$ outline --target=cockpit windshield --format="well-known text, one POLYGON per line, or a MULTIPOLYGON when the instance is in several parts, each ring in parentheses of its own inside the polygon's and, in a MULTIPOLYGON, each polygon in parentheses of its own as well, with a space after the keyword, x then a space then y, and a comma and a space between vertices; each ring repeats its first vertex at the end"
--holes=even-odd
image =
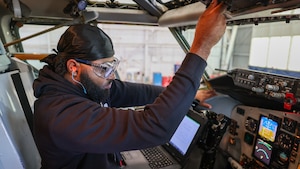
MULTIPOLYGON (((300 78, 300 67, 298 66, 300 49, 299 50, 300 38, 300 29, 294 29, 300 26, 300 21, 289 21, 291 22, 282 21, 280 22, 255 24, 239 25, 228 25, 226 33, 222 40, 214 47, 208 60, 208 66, 206 70, 210 78, 211 77, 215 77, 223 74, 233 69, 238 68, 249 69, 296 77, 300 78)), ((182 35, 190 45, 192 41, 194 33, 194 28, 187 28, 185 29, 180 29, 182 35)), ((300 13, 298 9, 296 12, 300 13)))

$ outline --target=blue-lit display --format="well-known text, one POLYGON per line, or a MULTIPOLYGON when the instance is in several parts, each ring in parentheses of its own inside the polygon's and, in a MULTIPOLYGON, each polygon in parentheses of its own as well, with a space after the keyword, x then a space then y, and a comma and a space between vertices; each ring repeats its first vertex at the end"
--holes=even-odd
POLYGON ((278 124, 275 120, 274 122, 273 120, 266 117, 262 116, 260 120, 259 130, 258 133, 260 136, 268 141, 274 142, 275 141, 276 131, 277 133, 278 124))

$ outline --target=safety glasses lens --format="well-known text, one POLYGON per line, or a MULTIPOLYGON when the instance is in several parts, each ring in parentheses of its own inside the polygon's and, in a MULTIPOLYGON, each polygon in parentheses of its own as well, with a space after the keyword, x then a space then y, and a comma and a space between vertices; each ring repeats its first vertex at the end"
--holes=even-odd
POLYGON ((107 78, 112 75, 111 74, 115 72, 119 63, 120 62, 116 59, 112 62, 107 62, 97 66, 92 66, 94 67, 94 71, 97 76, 104 78, 107 78))

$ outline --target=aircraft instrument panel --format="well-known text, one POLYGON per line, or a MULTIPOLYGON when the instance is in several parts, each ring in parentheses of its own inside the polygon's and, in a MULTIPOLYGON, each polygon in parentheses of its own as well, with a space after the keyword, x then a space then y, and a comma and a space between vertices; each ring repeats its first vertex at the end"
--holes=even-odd
POLYGON ((236 168, 253 169, 259 168, 260 169, 299 169, 299 163, 300 153, 299 149, 300 137, 300 119, 299 114, 289 112, 258 108, 249 106, 240 105, 235 107, 231 115, 231 123, 228 128, 227 132, 224 136, 220 145, 221 149, 229 154, 230 157, 236 166, 236 168))
POLYGON ((233 83, 237 86, 250 90, 259 96, 266 97, 264 98, 269 99, 284 103, 284 109, 291 110, 293 105, 299 104, 300 98, 300 79, 272 74, 263 73, 263 72, 252 71, 248 70, 237 69, 232 72, 233 83))

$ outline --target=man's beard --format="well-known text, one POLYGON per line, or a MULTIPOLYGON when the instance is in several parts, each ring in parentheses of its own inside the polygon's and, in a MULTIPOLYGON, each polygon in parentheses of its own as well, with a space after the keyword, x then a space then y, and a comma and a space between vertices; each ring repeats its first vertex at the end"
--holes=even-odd
POLYGON ((85 88, 90 99, 98 103, 105 103, 108 99, 110 94, 110 90, 108 89, 103 89, 96 84, 89 78, 87 73, 84 72, 83 74, 82 72, 80 76, 81 82, 85 88))

